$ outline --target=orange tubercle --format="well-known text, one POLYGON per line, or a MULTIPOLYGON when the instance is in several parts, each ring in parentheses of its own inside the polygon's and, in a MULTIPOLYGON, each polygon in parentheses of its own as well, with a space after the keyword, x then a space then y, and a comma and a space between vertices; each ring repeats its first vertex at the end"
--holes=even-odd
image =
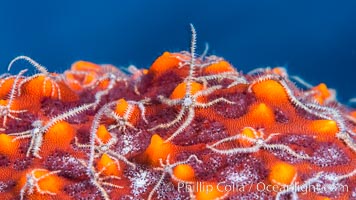
POLYGON ((319 103, 320 104, 322 105, 325 101, 326 100, 332 95, 330 91, 327 87, 326 84, 322 83, 320 84, 319 85, 314 87, 315 88, 311 88, 317 93, 314 96, 314 97, 319 103))
POLYGON ((96 81, 97 77, 96 79, 96 73, 91 71, 87 73, 84 78, 83 83, 84 85, 88 85, 94 83, 92 82, 96 81))
MULTIPOLYGON (((260 136, 261 138, 261 133, 249 127, 246 127, 242 130, 241 135, 242 135, 248 138, 255 139, 259 138, 260 136)), ((242 138, 243 139, 239 140, 240 145, 245 146, 243 147, 248 147, 252 145, 253 144, 249 141, 245 140, 242 138)))
POLYGON ((177 148, 176 146, 168 142, 166 144, 164 141, 159 135, 155 134, 151 137, 151 141, 149 145, 145 151, 143 155, 144 155, 147 162, 152 165, 156 167, 160 167, 160 161, 158 160, 162 159, 164 161, 165 161, 169 154, 171 159, 174 157, 176 152, 177 148))
MULTIPOLYGON (((170 96, 171 99, 182 99, 184 98, 186 94, 186 89, 187 85, 184 81, 183 83, 180 83, 173 91, 170 96)), ((200 91, 201 91, 205 88, 204 87, 202 84, 194 82, 192 82, 191 84, 191 88, 190 92, 192 96, 193 95, 200 91)), ((203 101, 203 97, 199 97, 198 99, 199 101, 203 101)))
POLYGON ((98 162, 96 168, 97 166, 98 171, 102 171, 103 170, 102 174, 108 176, 120 176, 122 173, 122 171, 119 165, 119 163, 112 159, 106 154, 103 154, 98 162))
POLYGON ((252 86, 252 90, 258 99, 269 102, 269 103, 273 103, 280 106, 284 104, 289 102, 289 99, 287 94, 283 86, 278 82, 274 80, 264 80, 266 81, 259 82, 255 84, 252 86))
POLYGON ((17 189, 20 190, 24 187, 25 187, 29 177, 39 180, 34 182, 34 186, 33 191, 32 193, 28 193, 28 188, 26 188, 25 192, 24 194, 26 198, 31 199, 48 199, 44 196, 51 196, 56 195, 60 192, 63 187, 63 180, 56 174, 48 174, 52 172, 44 169, 33 169, 33 170, 23 175, 20 179, 18 184, 17 189), (51 193, 54 195, 47 194, 43 194, 43 192, 46 193, 51 193))
POLYGON ((218 184, 209 182, 197 182, 195 186, 197 191, 195 194, 196 200, 213 200, 222 198, 227 194, 225 190, 224 192, 224 187, 222 186, 218 186, 218 184))
POLYGON ((6 100, 0 99, 0 106, 7 106, 8 102, 8 100, 6 100))
POLYGON ((101 66, 87 61, 78 61, 73 64, 72 65, 71 69, 73 70, 80 71, 88 71, 97 72, 101 70, 101 66))
POLYGON ((269 181, 274 184, 281 185, 289 185, 293 182, 296 177, 297 173, 296 167, 288 163, 284 162, 277 162, 273 164, 270 170, 270 173, 268 177, 269 181))
POLYGON ((70 72, 66 72, 65 75, 66 80, 67 78, 67 84, 72 90, 79 91, 83 89, 83 85, 82 87, 81 83, 74 74, 70 72))
MULTIPOLYGON (((45 76, 41 75, 31 80, 24 84, 21 90, 23 91, 21 93, 32 97, 41 98, 43 97, 43 87, 45 76)), ((47 91, 47 86, 46 89, 47 91)))
POLYGON ((112 137, 110 133, 108 131, 104 125, 100 125, 98 128, 97 132, 97 136, 103 143, 107 143, 112 137))
POLYGON ((59 122, 51 127, 44 136, 44 147, 48 149, 49 150, 59 149, 68 148, 70 147, 70 144, 74 137, 76 133, 76 131, 72 125, 67 122, 62 121, 64 122, 59 122))
POLYGON ((339 130, 338 126, 336 122, 332 120, 314 120, 310 122, 309 127, 311 131, 317 134, 316 137, 317 135, 316 139, 320 141, 327 141, 334 138, 339 131, 339 130))
POLYGON ((286 70, 284 69, 286 68, 280 67, 276 67, 272 69, 272 72, 275 74, 282 76, 286 76, 287 74, 286 70))
POLYGON ((322 196, 317 196, 313 199, 316 200, 332 200, 330 198, 322 196))
POLYGON ((178 67, 179 65, 180 60, 175 56, 172 54, 168 52, 164 52, 161 56, 157 58, 148 71, 153 73, 156 75, 161 74, 171 69, 178 67))
POLYGON ((135 125, 139 119, 140 113, 140 112, 137 106, 135 105, 131 105, 123 98, 118 100, 114 111, 117 115, 124 118, 127 113, 130 110, 127 110, 131 107, 129 106, 133 106, 128 119, 125 120, 127 120, 133 125, 135 125))
POLYGON ((13 86, 14 80, 14 78, 8 78, 6 81, 5 79, 1 85, 0 94, 0 99, 4 99, 8 97, 7 96, 10 92, 13 86))
POLYGON ((249 119, 255 123, 256 124, 262 125, 266 126, 271 125, 275 123, 275 116, 273 111, 269 106, 264 103, 261 103, 251 106, 250 110, 248 114, 249 119))
POLYGON ((115 110, 115 113, 122 117, 124 116, 129 106, 128 102, 124 99, 122 98, 123 99, 119 99, 117 102, 115 110))
POLYGON ((18 142, 17 140, 13 141, 14 137, 8 135, 3 133, 1 133, 0 136, 0 154, 3 154, 7 156, 12 156, 16 155, 16 154, 18 147, 18 142))
POLYGON ((173 168, 173 175, 180 180, 185 181, 194 181, 195 177, 195 173, 193 167, 187 164, 180 164, 173 168))
MULTIPOLYGON (((38 183, 40 189, 47 191, 54 193, 58 193, 60 191, 61 185, 61 181, 59 177, 57 175, 53 174, 41 179, 38 183)), ((51 172, 49 171, 36 171, 34 174, 36 178, 39 178, 46 175, 47 174, 51 172)))
POLYGON ((61 82, 58 82, 58 83, 53 80, 42 75, 39 76, 34 78, 29 81, 23 85, 22 92, 21 94, 23 94, 27 97, 28 97, 33 100, 30 102, 39 101, 44 97, 47 97, 55 99, 59 99, 59 93, 61 96, 61 100, 66 102, 70 101, 74 101, 78 100, 78 95, 74 92, 66 85, 61 82))
POLYGON ((205 68, 204 67, 204 72, 208 74, 215 74, 227 72, 231 72, 235 71, 233 67, 226 61, 223 60, 216 63, 214 63, 210 65, 205 68))

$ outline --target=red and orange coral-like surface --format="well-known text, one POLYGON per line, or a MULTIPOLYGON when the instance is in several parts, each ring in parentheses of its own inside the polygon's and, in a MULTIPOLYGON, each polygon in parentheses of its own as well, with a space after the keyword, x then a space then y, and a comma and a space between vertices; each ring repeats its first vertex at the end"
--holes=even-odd
POLYGON ((336 101, 331 90, 323 84, 303 90, 297 88, 283 68, 261 69, 243 75, 224 59, 214 56, 194 56, 194 43, 191 52, 170 53, 166 52, 157 59, 147 71, 129 67, 130 76, 109 65, 99 65, 83 61, 76 62, 64 74, 51 73, 34 61, 23 56, 15 60, 27 60, 38 69, 39 73, 29 77, 25 76, 23 71, 16 75, 4 74, 0 80, 0 199, 176 199, 356 199, 356 112, 342 105, 336 101))

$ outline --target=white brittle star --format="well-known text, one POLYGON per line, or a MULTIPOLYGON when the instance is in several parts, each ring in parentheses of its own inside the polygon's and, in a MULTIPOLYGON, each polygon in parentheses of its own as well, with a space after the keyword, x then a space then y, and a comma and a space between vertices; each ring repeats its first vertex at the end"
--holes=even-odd
POLYGON ((110 125, 108 128, 109 131, 117 128, 121 132, 126 132, 127 127, 133 129, 133 130, 137 130, 133 124, 129 121, 131 118, 134 111, 136 105, 140 109, 141 113, 141 117, 146 124, 148 123, 147 118, 146 120, 145 114, 146 110, 145 105, 149 100, 150 99, 145 99, 141 101, 127 101, 128 105, 125 111, 123 116, 118 115, 116 112, 112 111, 107 113, 108 116, 114 119, 115 119, 116 123, 115 125, 110 125))
POLYGON ((320 181, 321 176, 323 172, 319 172, 313 177, 305 181, 304 182, 304 183, 300 185, 300 184, 298 185, 294 182, 291 183, 291 185, 284 186, 285 189, 277 193, 276 197, 274 198, 277 200, 281 200, 281 196, 287 194, 292 194, 292 199, 298 199, 297 193, 300 192, 305 192, 307 188, 311 186, 311 185, 320 181))
POLYGON ((122 189, 123 187, 106 181, 110 180, 121 180, 121 178, 113 175, 107 176, 102 177, 102 173, 110 166, 114 164, 115 164, 115 162, 111 162, 106 165, 98 172, 97 173, 94 166, 93 166, 89 169, 87 164, 82 160, 79 160, 80 163, 87 168, 87 173, 90 179, 90 182, 99 190, 101 197, 105 200, 110 200, 109 194, 107 192, 103 187, 103 186, 114 187, 112 188, 122 189))
POLYGON ((159 159, 161 167, 154 168, 154 170, 162 171, 162 174, 159 180, 149 194, 148 198, 146 199, 151 200, 154 194, 159 188, 163 181, 166 175, 168 174, 172 177, 171 178, 178 182, 182 182, 190 184, 192 184, 191 182, 187 181, 180 180, 180 179, 176 177, 173 173, 173 168, 179 165, 183 164, 187 164, 189 161, 194 159, 196 162, 201 163, 202 163, 202 161, 198 159, 196 155, 190 155, 186 160, 177 162, 172 164, 170 164, 170 155, 169 153, 166 159, 166 163, 163 163, 163 162, 162 158, 159 159))
MULTIPOLYGON (((38 77, 42 76, 44 77, 43 86, 43 93, 46 93, 46 86, 47 82, 50 82, 51 86, 51 95, 53 98, 57 90, 57 96, 60 101, 61 99, 61 92, 60 87, 57 82, 62 80, 62 77, 50 73, 45 67, 41 65, 31 58, 27 56, 18 56, 11 61, 8 66, 8 71, 9 71, 14 63, 19 60, 24 60, 28 62, 37 69, 40 73, 34 75, 25 79, 22 81, 20 86, 38 77)), ((19 89, 19 93, 20 95, 20 91, 19 89)))
POLYGON ((50 191, 42 190, 38 184, 39 182, 40 181, 45 178, 52 175, 57 174, 61 171, 59 170, 50 172, 43 175, 37 178, 35 174, 35 172, 41 171, 46 172, 47 172, 47 170, 41 169, 35 169, 28 173, 26 175, 26 181, 25 185, 21 188, 20 195, 20 199, 23 200, 26 193, 27 194, 33 194, 35 191, 41 194, 55 195, 57 194, 50 191))
POLYGON ((198 91, 194 94, 192 94, 192 86, 194 78, 195 68, 196 67, 195 62, 196 35, 196 33, 193 25, 191 25, 192 32, 191 53, 191 58, 189 66, 189 72, 188 77, 184 80, 185 86, 185 96, 180 99, 173 99, 167 98, 161 95, 158 96, 158 99, 163 103, 169 106, 181 106, 180 111, 176 118, 170 122, 158 125, 150 129, 150 131, 154 131, 154 130, 162 128, 166 129, 178 123, 183 119, 186 114, 187 116, 183 123, 170 137, 165 140, 166 143, 172 140, 179 134, 185 130, 193 120, 195 115, 195 108, 206 108, 218 103, 222 102, 230 104, 234 104, 235 103, 223 98, 218 98, 206 103, 200 102, 197 100, 201 97, 205 97, 211 94, 215 91, 222 88, 220 85, 214 86, 198 91))
POLYGON ((231 154, 246 153, 253 153, 257 152, 261 149, 270 150, 274 150, 276 149, 284 151, 293 156, 300 159, 310 159, 312 158, 307 155, 302 155, 297 153, 292 149, 290 147, 283 144, 269 144, 268 142, 274 138, 276 136, 280 134, 278 133, 273 133, 269 135, 266 139, 262 138, 264 137, 264 133, 260 130, 261 136, 258 135, 256 129, 255 131, 252 127, 251 129, 253 130, 254 138, 245 136, 246 135, 240 134, 232 136, 222 139, 215 143, 211 145, 207 145, 207 148, 217 153, 227 155, 231 154), (241 139, 251 143, 253 145, 250 147, 234 148, 226 150, 222 150, 217 148, 216 147, 226 142, 230 142, 236 140, 238 140, 241 139))
POLYGON ((95 104, 91 103, 93 104, 85 104, 81 106, 74 108, 51 119, 46 123, 44 125, 44 122, 40 120, 35 120, 32 124, 33 129, 28 130, 23 132, 7 134, 14 137, 13 141, 21 139, 31 138, 30 144, 28 149, 26 153, 26 157, 28 157, 32 155, 38 158, 43 158, 39 155, 43 140, 43 135, 53 126, 59 122, 63 121, 93 107, 95 104))
POLYGON ((18 114, 26 112, 28 110, 12 110, 12 104, 14 100, 16 92, 16 87, 18 84, 19 78, 28 70, 26 69, 19 72, 19 73, 14 80, 7 104, 8 105, 0 105, 0 117, 4 118, 3 119, 3 123, 2 124, 3 128, 6 128, 7 119, 10 118, 16 120, 22 120, 22 119, 15 116, 12 114, 18 114))
MULTIPOLYGON (((108 142, 106 143, 103 142, 99 139, 101 138, 96 137, 96 141, 100 144, 94 146, 95 151, 94 158, 97 158, 104 154, 107 154, 110 158, 114 160, 118 167, 120 166, 119 164, 119 160, 123 161, 125 163, 133 168, 135 168, 136 167, 134 163, 131 162, 125 157, 124 156, 117 153, 113 150, 111 150, 111 146, 112 148, 117 142, 117 137, 110 133, 111 137, 112 136, 108 142)), ((86 148, 90 149, 91 148, 90 144, 80 144, 78 141, 77 137, 75 137, 75 145, 80 148, 86 148)))

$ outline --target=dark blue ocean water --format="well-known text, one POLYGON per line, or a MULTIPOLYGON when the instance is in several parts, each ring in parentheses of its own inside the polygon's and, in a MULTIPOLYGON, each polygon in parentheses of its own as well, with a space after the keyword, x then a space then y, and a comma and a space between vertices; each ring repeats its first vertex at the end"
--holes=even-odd
MULTIPOLYGON (((4 72, 9 61, 17 55, 28 55, 47 67, 52 71, 60 72, 70 67, 71 63, 80 59, 101 63, 111 63, 118 66, 133 64, 141 68, 147 67, 164 51, 173 51, 188 50, 190 35, 189 23, 194 23, 198 33, 198 51, 203 52, 205 42, 210 43, 210 53, 224 57, 240 70, 246 72, 257 67, 281 65, 286 66, 290 74, 297 75, 314 84, 322 82, 338 90, 338 98, 345 102, 349 98, 356 96, 355 78, 356 74, 356 0, 344 1, 287 1, 283 0, 261 1, 232 1, 227 0, 211 1, 148 1, 140 0, 120 1, 116 0, 100 1, 17 1, 0 2, 0 73, 4 72)), ((11 73, 17 73, 22 64, 18 64, 11 73)))

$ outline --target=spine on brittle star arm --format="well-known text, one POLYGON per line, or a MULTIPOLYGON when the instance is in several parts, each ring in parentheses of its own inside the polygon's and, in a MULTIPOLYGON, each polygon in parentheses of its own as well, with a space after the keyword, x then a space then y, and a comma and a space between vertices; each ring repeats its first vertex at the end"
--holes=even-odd
POLYGON ((95 142, 96 134, 100 124, 100 121, 103 115, 110 110, 110 106, 111 108, 116 102, 114 101, 103 106, 96 114, 92 123, 92 125, 90 131, 90 155, 87 168, 88 169, 88 173, 91 174, 91 171, 93 167, 95 150, 95 142))

